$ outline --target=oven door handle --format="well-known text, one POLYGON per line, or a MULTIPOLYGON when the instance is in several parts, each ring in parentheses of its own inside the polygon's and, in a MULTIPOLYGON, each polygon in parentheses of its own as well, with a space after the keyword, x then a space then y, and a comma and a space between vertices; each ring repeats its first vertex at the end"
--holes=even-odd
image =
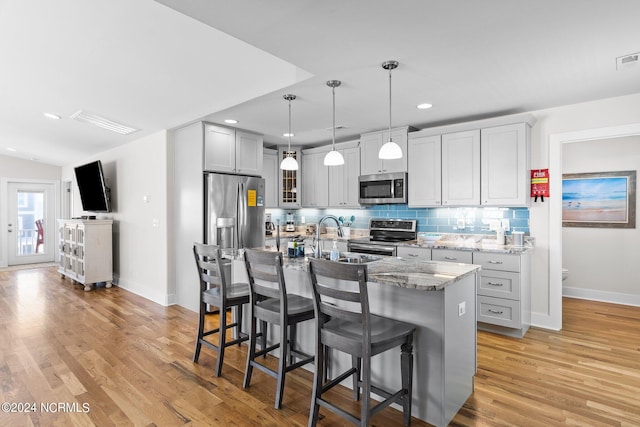
POLYGON ((395 252, 396 248, 395 246, 389 246, 375 245, 356 243, 358 244, 348 244, 348 248, 350 251, 365 250, 370 250, 378 252, 381 251, 387 251, 392 253, 395 252))

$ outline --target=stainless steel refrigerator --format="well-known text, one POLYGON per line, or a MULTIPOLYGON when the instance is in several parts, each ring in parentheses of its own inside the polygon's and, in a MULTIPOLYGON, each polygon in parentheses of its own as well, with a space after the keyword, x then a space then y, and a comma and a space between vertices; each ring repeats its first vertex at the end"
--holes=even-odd
POLYGON ((218 173, 205 173, 205 243, 220 245, 223 248, 231 248, 235 249, 246 248, 263 247, 265 235, 264 228, 264 214, 265 180, 258 177, 222 174, 218 173))

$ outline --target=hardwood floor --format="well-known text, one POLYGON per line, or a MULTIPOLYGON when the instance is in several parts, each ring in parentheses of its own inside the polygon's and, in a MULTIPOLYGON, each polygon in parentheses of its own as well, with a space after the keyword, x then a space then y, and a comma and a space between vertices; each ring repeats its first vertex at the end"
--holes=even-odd
MULTIPOLYGON (((85 292, 82 287, 60 277, 54 268, 0 272, 0 372, 2 401, 14 404, 12 408, 22 412, 0 412, 0 426, 90 426, 129 425, 152 426, 209 425, 303 426, 307 424, 312 375, 300 369, 288 375, 282 411, 273 408, 275 381, 270 377, 256 370, 250 389, 242 390, 242 383, 246 352, 244 347, 232 347, 227 350, 222 378, 212 377, 215 353, 203 348, 199 364, 191 363, 197 318, 195 313, 177 306, 163 307, 116 287, 85 292), (36 404, 26 413, 22 404, 36 404)), ((536 426, 541 425, 640 426, 640 308, 570 299, 564 299, 564 328, 560 333, 532 328, 522 340, 478 332, 478 367, 474 393, 451 423, 455 426, 536 426)), ((402 426, 400 411, 388 408, 374 417, 373 426, 402 426)), ((321 425, 350 425, 325 410, 321 425)), ((343 388, 335 396, 357 411, 348 391, 343 388)), ((414 418, 412 426, 428 425, 414 418)))

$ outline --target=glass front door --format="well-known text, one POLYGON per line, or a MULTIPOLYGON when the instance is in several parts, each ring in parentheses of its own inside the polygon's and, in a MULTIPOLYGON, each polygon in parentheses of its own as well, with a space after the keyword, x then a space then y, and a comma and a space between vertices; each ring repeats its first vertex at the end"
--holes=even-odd
POLYGON ((9 265, 45 262, 54 261, 54 256, 55 223, 54 218, 54 186, 51 184, 9 183, 8 188, 8 247, 8 261, 9 265))

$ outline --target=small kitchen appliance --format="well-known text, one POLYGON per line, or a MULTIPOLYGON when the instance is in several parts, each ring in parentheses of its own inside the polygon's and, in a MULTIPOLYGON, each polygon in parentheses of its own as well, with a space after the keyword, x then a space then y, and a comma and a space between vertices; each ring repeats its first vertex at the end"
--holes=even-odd
POLYGON ((286 220, 285 231, 290 232, 296 231, 295 230, 295 224, 292 213, 287 213, 286 218, 286 220))

